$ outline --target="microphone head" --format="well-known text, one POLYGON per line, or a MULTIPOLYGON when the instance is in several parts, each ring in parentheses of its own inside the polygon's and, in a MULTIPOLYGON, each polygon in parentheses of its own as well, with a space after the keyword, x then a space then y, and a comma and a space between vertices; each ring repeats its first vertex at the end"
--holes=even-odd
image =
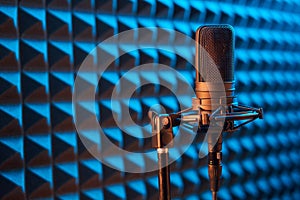
POLYGON ((228 82, 234 81, 234 67, 233 63, 234 59, 233 57, 234 55, 233 51, 234 47, 234 32, 232 26, 228 25, 206 25, 199 28, 196 33, 196 40, 198 43, 196 47, 197 54, 196 59, 197 78, 196 82, 217 82, 215 74, 220 72, 223 82, 228 82), (211 65, 216 65, 219 71, 214 71, 215 67, 211 67, 211 65), (209 54, 211 58, 207 58, 209 54))
POLYGON ((235 103, 236 99, 234 93, 235 89, 234 76, 234 51, 234 33, 233 28, 229 25, 206 25, 199 28, 196 32, 196 55, 195 59, 196 69, 196 79, 195 86, 196 98, 193 99, 193 109, 197 109, 199 107, 203 110, 210 111, 215 109, 212 107, 217 107, 221 103, 229 106, 235 103))

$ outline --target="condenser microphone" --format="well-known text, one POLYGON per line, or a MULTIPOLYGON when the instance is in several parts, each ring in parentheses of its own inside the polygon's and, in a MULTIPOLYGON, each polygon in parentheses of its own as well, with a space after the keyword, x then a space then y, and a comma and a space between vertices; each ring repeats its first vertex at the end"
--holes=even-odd
POLYGON ((230 106, 236 104, 236 99, 234 95, 235 88, 234 75, 234 55, 233 51, 234 47, 234 36, 233 28, 229 25, 211 25, 200 27, 196 32, 196 58, 195 56, 196 69, 195 90, 196 96, 193 100, 193 106, 201 108, 202 114, 200 122, 202 126, 209 125, 209 120, 208 118, 211 113, 213 107, 217 107, 222 102, 226 102, 226 106, 230 106), (225 90, 225 97, 224 94, 224 88, 225 90))
MULTIPOLYGON (((233 28, 229 25, 207 25, 199 28, 196 32, 196 54, 195 58, 196 70, 196 74, 195 89, 196 97, 192 98, 192 107, 175 113, 165 114, 152 113, 150 116, 153 134, 152 143, 153 147, 157 148, 159 156, 159 163, 165 160, 161 155, 169 156, 165 146, 173 139, 173 127, 181 125, 194 131, 197 130, 198 134, 206 134, 208 149, 208 170, 210 186, 214 200, 217 199, 217 193, 220 187, 220 183, 222 171, 222 132, 234 132, 240 127, 257 119, 263 119, 263 112, 262 108, 238 105, 235 95, 234 58, 234 33, 233 28)), ((169 168, 163 168, 159 173, 159 181, 160 199, 170 199, 169 168)))
MULTIPOLYGON (((196 32, 196 56, 195 60, 196 66, 196 75, 195 86, 196 98, 193 99, 193 109, 200 109, 201 117, 200 115, 199 123, 200 131, 207 130, 208 126, 210 126, 210 117, 212 116, 213 108, 225 102, 225 107, 235 104, 234 87, 234 69, 233 60, 234 62, 233 53, 234 45, 233 28, 229 25, 211 25, 200 27, 196 32), (225 96, 220 95, 224 94, 224 89, 225 87, 225 96), (219 87, 222 83, 224 87, 219 87)), ((222 170, 222 134, 216 134, 207 135, 208 147, 208 169, 210 184, 210 190, 212 191, 213 199, 217 199, 217 191, 219 190, 222 170)))

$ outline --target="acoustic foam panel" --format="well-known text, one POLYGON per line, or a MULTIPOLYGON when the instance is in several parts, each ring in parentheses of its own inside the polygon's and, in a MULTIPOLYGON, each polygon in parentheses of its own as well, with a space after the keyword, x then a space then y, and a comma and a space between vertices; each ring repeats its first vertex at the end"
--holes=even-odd
MULTIPOLYGON (((92 156, 83 145, 75 130, 72 109, 72 91, 76 73, 83 60, 98 43, 113 35, 130 29, 153 26, 172 29, 194 37, 195 31, 201 24, 212 24, 227 23, 234 27, 236 36, 236 73, 238 101, 247 105, 259 105, 265 109, 265 119, 252 124, 231 135, 225 135, 223 151, 224 152, 223 181, 219 197, 223 199, 300 199, 300 164, 299 100, 300 62, 300 3, 296 0, 261 1, 254 0, 187 1, 121 0, 76 0, 72 1, 60 0, 32 0, 12 1, 0 0, 0 177, 0 198, 5 199, 158 199, 158 189, 156 173, 134 174, 117 171, 104 165, 92 156)), ((97 116, 106 134, 115 145, 134 151, 143 151, 151 148, 151 141, 147 139, 136 139, 123 133, 111 118, 114 111, 124 118, 121 109, 112 108, 107 103, 114 87, 120 77, 133 66, 152 62, 165 64, 181 72, 193 86, 194 70, 184 59, 177 55, 155 49, 147 50, 143 49, 122 55, 111 64, 102 79, 96 95, 98 106, 97 116)), ((206 158, 198 160, 198 153, 201 142, 198 138, 178 161, 171 165, 172 199, 210 199, 207 173, 206 158)), ((169 112, 178 111, 175 95, 162 86, 148 85, 137 90, 132 98, 133 102, 130 106, 132 117, 140 124, 148 124, 147 113, 152 104, 161 103, 169 112)), ((170 78, 156 74, 144 72, 146 76, 168 82, 170 78)), ((156 164, 150 157, 142 162, 133 162, 132 166, 141 167, 146 161, 156 164)), ((173 92, 181 97, 185 95, 175 82, 173 92)), ((82 112, 90 112, 87 107, 82 106, 82 112)), ((176 37, 167 42, 173 43, 176 37)))

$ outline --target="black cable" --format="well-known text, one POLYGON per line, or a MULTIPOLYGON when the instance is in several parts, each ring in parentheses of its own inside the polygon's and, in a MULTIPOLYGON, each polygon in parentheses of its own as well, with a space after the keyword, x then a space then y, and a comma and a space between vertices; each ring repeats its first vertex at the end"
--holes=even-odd
POLYGON ((221 176, 222 172, 222 134, 219 136, 215 144, 214 145, 214 140, 213 138, 218 136, 211 134, 213 135, 209 135, 208 140, 209 149, 208 158, 208 169, 210 185, 210 189, 212 193, 212 199, 215 200, 217 199, 217 193, 220 187, 221 176))
POLYGON ((217 192, 212 192, 212 200, 217 200, 217 192))

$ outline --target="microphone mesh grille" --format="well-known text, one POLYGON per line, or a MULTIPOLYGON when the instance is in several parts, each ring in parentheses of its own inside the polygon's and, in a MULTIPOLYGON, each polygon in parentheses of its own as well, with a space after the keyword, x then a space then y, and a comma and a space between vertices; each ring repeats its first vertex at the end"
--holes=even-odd
POLYGON ((234 43, 233 34, 233 30, 231 26, 227 25, 213 25, 207 26, 202 27, 199 31, 200 31, 198 40, 200 45, 203 47, 199 49, 199 62, 197 68, 201 73, 200 78, 200 82, 217 82, 216 73, 220 72, 223 81, 233 81, 234 79, 233 53, 234 43), (216 65, 219 71, 219 72, 213 67, 213 65, 216 65), (210 59, 208 58, 208 54, 212 58, 210 59), (206 52, 201 49, 204 48, 206 52))

